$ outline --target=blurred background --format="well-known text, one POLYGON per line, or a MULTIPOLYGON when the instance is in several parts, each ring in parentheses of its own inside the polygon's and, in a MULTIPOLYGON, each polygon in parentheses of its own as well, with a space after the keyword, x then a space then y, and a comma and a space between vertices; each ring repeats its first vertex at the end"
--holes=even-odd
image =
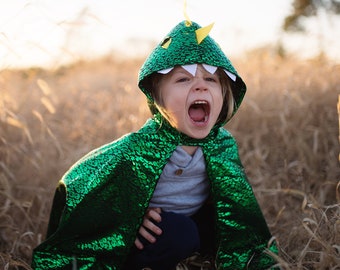
MULTIPOLYGON (((119 0, 31 0, 0 0, 0 269, 30 269, 32 250, 45 239, 53 195, 58 181, 73 163, 90 151, 127 133, 138 130, 151 115, 143 95, 137 86, 138 71, 151 49, 176 25, 184 18, 184 0, 119 0)), ((283 270, 340 269, 340 180, 339 153, 340 81, 340 0, 187 0, 187 13, 190 19, 204 26, 215 22, 211 35, 220 45, 246 83, 248 90, 240 109, 226 127, 237 140, 241 159, 269 227, 279 246, 279 255, 275 259, 283 270)))
MULTIPOLYGON (((132 57, 143 55, 149 52, 156 42, 160 42, 170 29, 185 18, 183 14, 184 0, 159 1, 155 0, 138 1, 134 0, 103 0, 99 1, 83 0, 62 0, 58 1, 46 0, 13 0, 0 2, 0 68, 24 67, 35 66, 53 67, 82 59, 91 59, 112 53, 132 57)), ((323 52, 332 59, 339 61, 340 57, 340 21, 337 15, 338 1, 328 0, 324 1, 262 0, 255 1, 247 0, 230 1, 212 0, 208 1, 202 0, 191 1, 187 0, 187 13, 190 19, 204 26, 216 22, 211 33, 229 55, 238 56, 251 49, 268 45, 296 53, 300 57, 310 57, 323 52), (285 20, 292 15, 297 16, 299 28, 295 21, 285 28, 285 20)))

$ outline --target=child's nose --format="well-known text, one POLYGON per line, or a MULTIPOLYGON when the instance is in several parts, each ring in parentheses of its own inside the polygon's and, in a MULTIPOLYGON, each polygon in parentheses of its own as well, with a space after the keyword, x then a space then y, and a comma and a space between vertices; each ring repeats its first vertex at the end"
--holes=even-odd
POLYGON ((207 84, 205 80, 203 78, 195 77, 195 79, 194 90, 199 91, 203 91, 207 90, 207 84))

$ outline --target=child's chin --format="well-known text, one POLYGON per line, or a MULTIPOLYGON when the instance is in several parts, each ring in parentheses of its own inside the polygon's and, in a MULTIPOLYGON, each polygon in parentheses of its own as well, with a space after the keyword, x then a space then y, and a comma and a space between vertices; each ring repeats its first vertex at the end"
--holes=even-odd
POLYGON ((192 132, 188 134, 189 133, 184 133, 188 136, 194 139, 203 139, 209 135, 209 132, 207 131, 201 131, 199 132, 192 132))

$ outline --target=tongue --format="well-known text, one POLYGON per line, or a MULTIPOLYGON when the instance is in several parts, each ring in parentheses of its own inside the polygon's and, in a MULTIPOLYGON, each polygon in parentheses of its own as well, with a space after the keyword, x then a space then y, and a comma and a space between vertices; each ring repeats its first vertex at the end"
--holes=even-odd
POLYGON ((189 115, 193 121, 200 122, 204 121, 205 117, 205 113, 204 109, 200 106, 191 106, 189 110, 189 115))

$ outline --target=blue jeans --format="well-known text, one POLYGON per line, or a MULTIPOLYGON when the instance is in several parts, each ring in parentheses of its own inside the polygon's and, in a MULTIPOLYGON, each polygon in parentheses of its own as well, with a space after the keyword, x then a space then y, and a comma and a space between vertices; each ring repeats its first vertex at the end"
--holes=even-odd
POLYGON ((171 212, 161 212, 162 221, 156 225, 161 228, 163 232, 160 236, 155 235, 156 241, 155 243, 150 243, 140 235, 139 238, 142 242, 144 246, 144 250, 133 249, 128 259, 128 263, 125 268, 126 270, 141 269, 145 267, 149 267, 153 270, 166 270, 174 269, 178 262, 190 256, 195 252, 200 250, 200 236, 198 227, 194 220, 190 217, 189 217, 171 212))

